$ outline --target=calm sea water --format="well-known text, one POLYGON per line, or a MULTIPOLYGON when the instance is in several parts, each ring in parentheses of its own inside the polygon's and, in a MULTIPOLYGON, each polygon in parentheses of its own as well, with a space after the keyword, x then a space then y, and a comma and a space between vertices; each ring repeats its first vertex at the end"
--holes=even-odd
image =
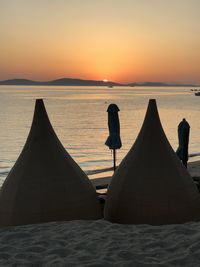
POLYGON ((178 144, 177 131, 177 126, 184 116, 190 124, 191 128, 189 151, 191 153, 200 152, 200 97, 195 96, 190 90, 192 88, 180 87, 159 87, 155 88, 147 87, 116 87, 111 88, 103 87, 91 87, 37 86, 0 86, 0 186, 17 159, 25 143, 31 125, 34 108, 34 103, 36 98, 43 98, 51 122, 60 140, 66 149, 80 166, 84 171, 88 170, 99 169, 112 166, 112 157, 111 152, 104 144, 108 135, 107 120, 107 108, 110 103, 116 103, 120 109, 121 137, 123 145, 121 149, 117 151, 117 163, 119 163, 127 153, 137 137, 143 121, 149 99, 156 98, 162 124, 166 134, 173 148, 176 149, 178 144))

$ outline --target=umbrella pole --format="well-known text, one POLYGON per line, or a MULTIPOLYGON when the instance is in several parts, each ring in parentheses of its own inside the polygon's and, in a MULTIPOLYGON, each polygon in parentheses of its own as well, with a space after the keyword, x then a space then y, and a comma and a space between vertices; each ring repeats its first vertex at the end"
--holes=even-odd
POLYGON ((116 149, 113 149, 113 168, 115 172, 116 169, 116 149))

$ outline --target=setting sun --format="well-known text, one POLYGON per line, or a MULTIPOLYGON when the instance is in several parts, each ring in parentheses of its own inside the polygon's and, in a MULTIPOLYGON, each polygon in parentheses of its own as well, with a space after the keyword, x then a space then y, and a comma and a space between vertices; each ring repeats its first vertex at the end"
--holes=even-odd
POLYGON ((108 82, 108 80, 107 79, 103 79, 103 82, 108 82))

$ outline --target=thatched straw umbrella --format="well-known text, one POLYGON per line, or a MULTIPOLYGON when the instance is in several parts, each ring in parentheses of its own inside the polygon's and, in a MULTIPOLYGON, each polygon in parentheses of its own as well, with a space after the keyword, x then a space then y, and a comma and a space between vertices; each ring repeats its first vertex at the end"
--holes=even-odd
POLYGON ((114 222, 128 224, 149 224, 156 225, 178 223, 182 223, 190 221, 200 220, 200 195, 191 177, 176 155, 169 143, 162 128, 157 109, 156 100, 150 100, 144 122, 140 132, 134 144, 127 155, 116 170, 108 190, 105 208, 105 219, 114 222))
POLYGON ((97 219, 101 217, 101 209, 97 199, 96 193, 91 183, 85 174, 66 151, 57 137, 51 125, 42 100, 36 100, 34 117, 28 138, 19 158, 10 172, 3 185, 0 192, 0 226, 16 225, 36 223, 61 220, 88 219, 97 219))

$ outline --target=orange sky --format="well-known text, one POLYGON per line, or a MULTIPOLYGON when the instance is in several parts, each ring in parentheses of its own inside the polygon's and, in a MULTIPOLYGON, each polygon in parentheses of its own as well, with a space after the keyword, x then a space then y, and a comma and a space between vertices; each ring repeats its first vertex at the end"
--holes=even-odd
POLYGON ((24 78, 36 80, 47 80, 64 77, 74 77, 88 79, 105 79, 121 82, 146 81, 187 82, 200 84, 200 18, 199 14, 200 0, 128 0, 59 0, 0 0, 0 80, 12 78, 24 78))

